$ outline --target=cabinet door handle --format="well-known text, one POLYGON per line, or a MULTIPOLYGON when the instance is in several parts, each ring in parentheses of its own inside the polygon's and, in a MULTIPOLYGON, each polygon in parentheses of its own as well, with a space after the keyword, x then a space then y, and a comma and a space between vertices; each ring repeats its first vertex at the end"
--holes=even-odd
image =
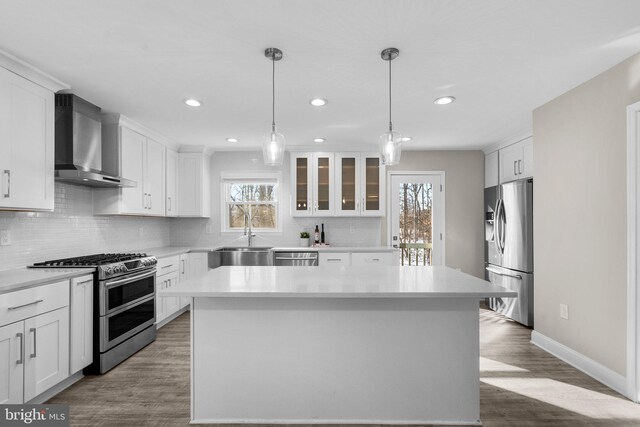
POLYGON ((182 267, 182 271, 181 274, 185 274, 185 260, 181 260, 182 267))
POLYGON ((168 197, 168 211, 171 211, 171 197, 168 197))
POLYGON ((16 306, 8 307, 7 310, 13 310, 36 304, 40 303, 44 301, 43 299, 41 299, 28 303, 16 306))
POLYGON ((143 203, 144 209, 147 209, 147 193, 144 193, 143 199, 143 203))
POLYGON ((93 279, 89 280, 88 280, 80 282, 77 283, 77 286, 84 286, 84 285, 89 283, 93 283, 93 279))
POLYGON ((19 344, 20 352, 20 357, 16 362, 16 364, 23 364, 24 362, 24 342, 23 333, 17 333, 16 335, 20 340, 20 346, 19 344))
POLYGON ((516 175, 517 175, 517 161, 514 160, 513 165, 513 174, 516 175))
POLYGON ((35 358, 37 355, 37 332, 36 328, 30 328, 30 332, 33 332, 34 339, 33 342, 33 352, 34 353, 30 354, 30 358, 35 358))
POLYGON ((11 171, 9 170, 4 170, 3 173, 5 174, 6 178, 6 193, 4 194, 4 198, 8 198, 10 197, 11 189, 11 171))
POLYGON ((152 195, 153 194, 149 193, 149 208, 151 211, 152 207, 152 195))
POLYGON ((364 212, 366 209, 365 200, 366 199, 362 198, 362 211, 364 212))
POLYGON ((522 160, 518 160, 518 170, 519 174, 522 174, 522 168, 521 170, 522 160))

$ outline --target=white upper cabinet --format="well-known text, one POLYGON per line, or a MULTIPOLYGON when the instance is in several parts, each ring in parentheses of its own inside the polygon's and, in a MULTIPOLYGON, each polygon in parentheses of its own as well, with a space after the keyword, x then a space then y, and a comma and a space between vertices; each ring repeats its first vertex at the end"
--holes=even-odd
POLYGON ((503 183, 519 179, 528 178, 533 176, 533 138, 529 138, 504 148, 499 151, 499 157, 500 183, 503 183))
POLYGON ((335 211, 337 216, 384 216, 384 167, 381 163, 380 157, 376 154, 358 153, 335 153, 336 169, 335 181, 336 185, 335 211))
POLYGON ((499 156, 498 151, 493 151, 495 152, 490 153, 485 156, 485 188, 497 186, 499 182, 499 156))
POLYGON ((211 202, 210 195, 210 156, 203 153, 184 153, 180 152, 179 157, 178 201, 178 212, 180 217, 210 217, 211 202))
POLYGON ((334 204, 335 200, 334 193, 334 153, 292 153, 292 181, 294 185, 294 193, 292 211, 292 216, 333 216, 335 211, 334 204))
POLYGON ((130 215, 165 216, 165 147, 157 141, 118 123, 105 123, 103 127, 103 146, 109 146, 113 153, 120 152, 121 156, 114 156, 102 162, 116 162, 121 164, 107 165, 102 166, 106 169, 136 182, 138 186, 131 188, 94 188, 94 214, 116 215, 123 214, 130 215))
POLYGON ((52 211, 54 206, 54 93, 50 90, 21 77, 14 73, 0 67, 0 210, 52 211))
POLYGON ((170 217, 174 217, 178 215, 177 202, 177 189, 178 181, 179 157, 177 152, 167 148, 166 151, 166 176, 165 209, 165 216, 170 217))

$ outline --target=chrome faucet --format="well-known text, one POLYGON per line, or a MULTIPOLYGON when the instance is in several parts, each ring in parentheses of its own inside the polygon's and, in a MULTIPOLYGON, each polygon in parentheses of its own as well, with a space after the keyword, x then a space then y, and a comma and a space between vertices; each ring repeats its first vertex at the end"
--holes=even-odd
POLYGON ((256 235, 252 233, 251 216, 249 212, 250 211, 245 210, 244 217, 244 235, 248 237, 247 238, 248 247, 252 247, 252 239, 256 235))

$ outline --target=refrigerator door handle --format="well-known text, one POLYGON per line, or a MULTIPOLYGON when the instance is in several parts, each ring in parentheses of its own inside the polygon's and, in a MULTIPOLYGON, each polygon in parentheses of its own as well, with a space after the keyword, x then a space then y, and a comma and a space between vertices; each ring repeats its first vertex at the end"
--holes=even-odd
POLYGON ((522 280, 522 275, 503 273, 502 271, 492 267, 488 266, 486 268, 487 272, 488 271, 498 275, 508 277, 515 278, 521 280, 522 280))
POLYGON ((500 212, 501 199, 497 199, 494 211, 494 244, 499 254, 501 252, 500 243, 499 244, 500 238, 500 234, 499 230, 500 224, 500 216, 499 212, 500 212))
POLYGON ((500 208, 500 243, 501 253, 505 254, 504 253, 506 240, 506 231, 505 233, 506 225, 506 215, 504 205, 504 201, 505 200, 501 199, 500 208))

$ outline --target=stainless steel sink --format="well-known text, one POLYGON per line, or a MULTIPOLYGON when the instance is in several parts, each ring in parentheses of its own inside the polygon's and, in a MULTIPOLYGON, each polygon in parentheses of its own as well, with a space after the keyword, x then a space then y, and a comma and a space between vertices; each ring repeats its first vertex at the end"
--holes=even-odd
POLYGON ((272 255, 270 251, 271 247, 223 247, 209 253, 209 268, 216 268, 222 266, 267 266, 272 265, 272 255))

